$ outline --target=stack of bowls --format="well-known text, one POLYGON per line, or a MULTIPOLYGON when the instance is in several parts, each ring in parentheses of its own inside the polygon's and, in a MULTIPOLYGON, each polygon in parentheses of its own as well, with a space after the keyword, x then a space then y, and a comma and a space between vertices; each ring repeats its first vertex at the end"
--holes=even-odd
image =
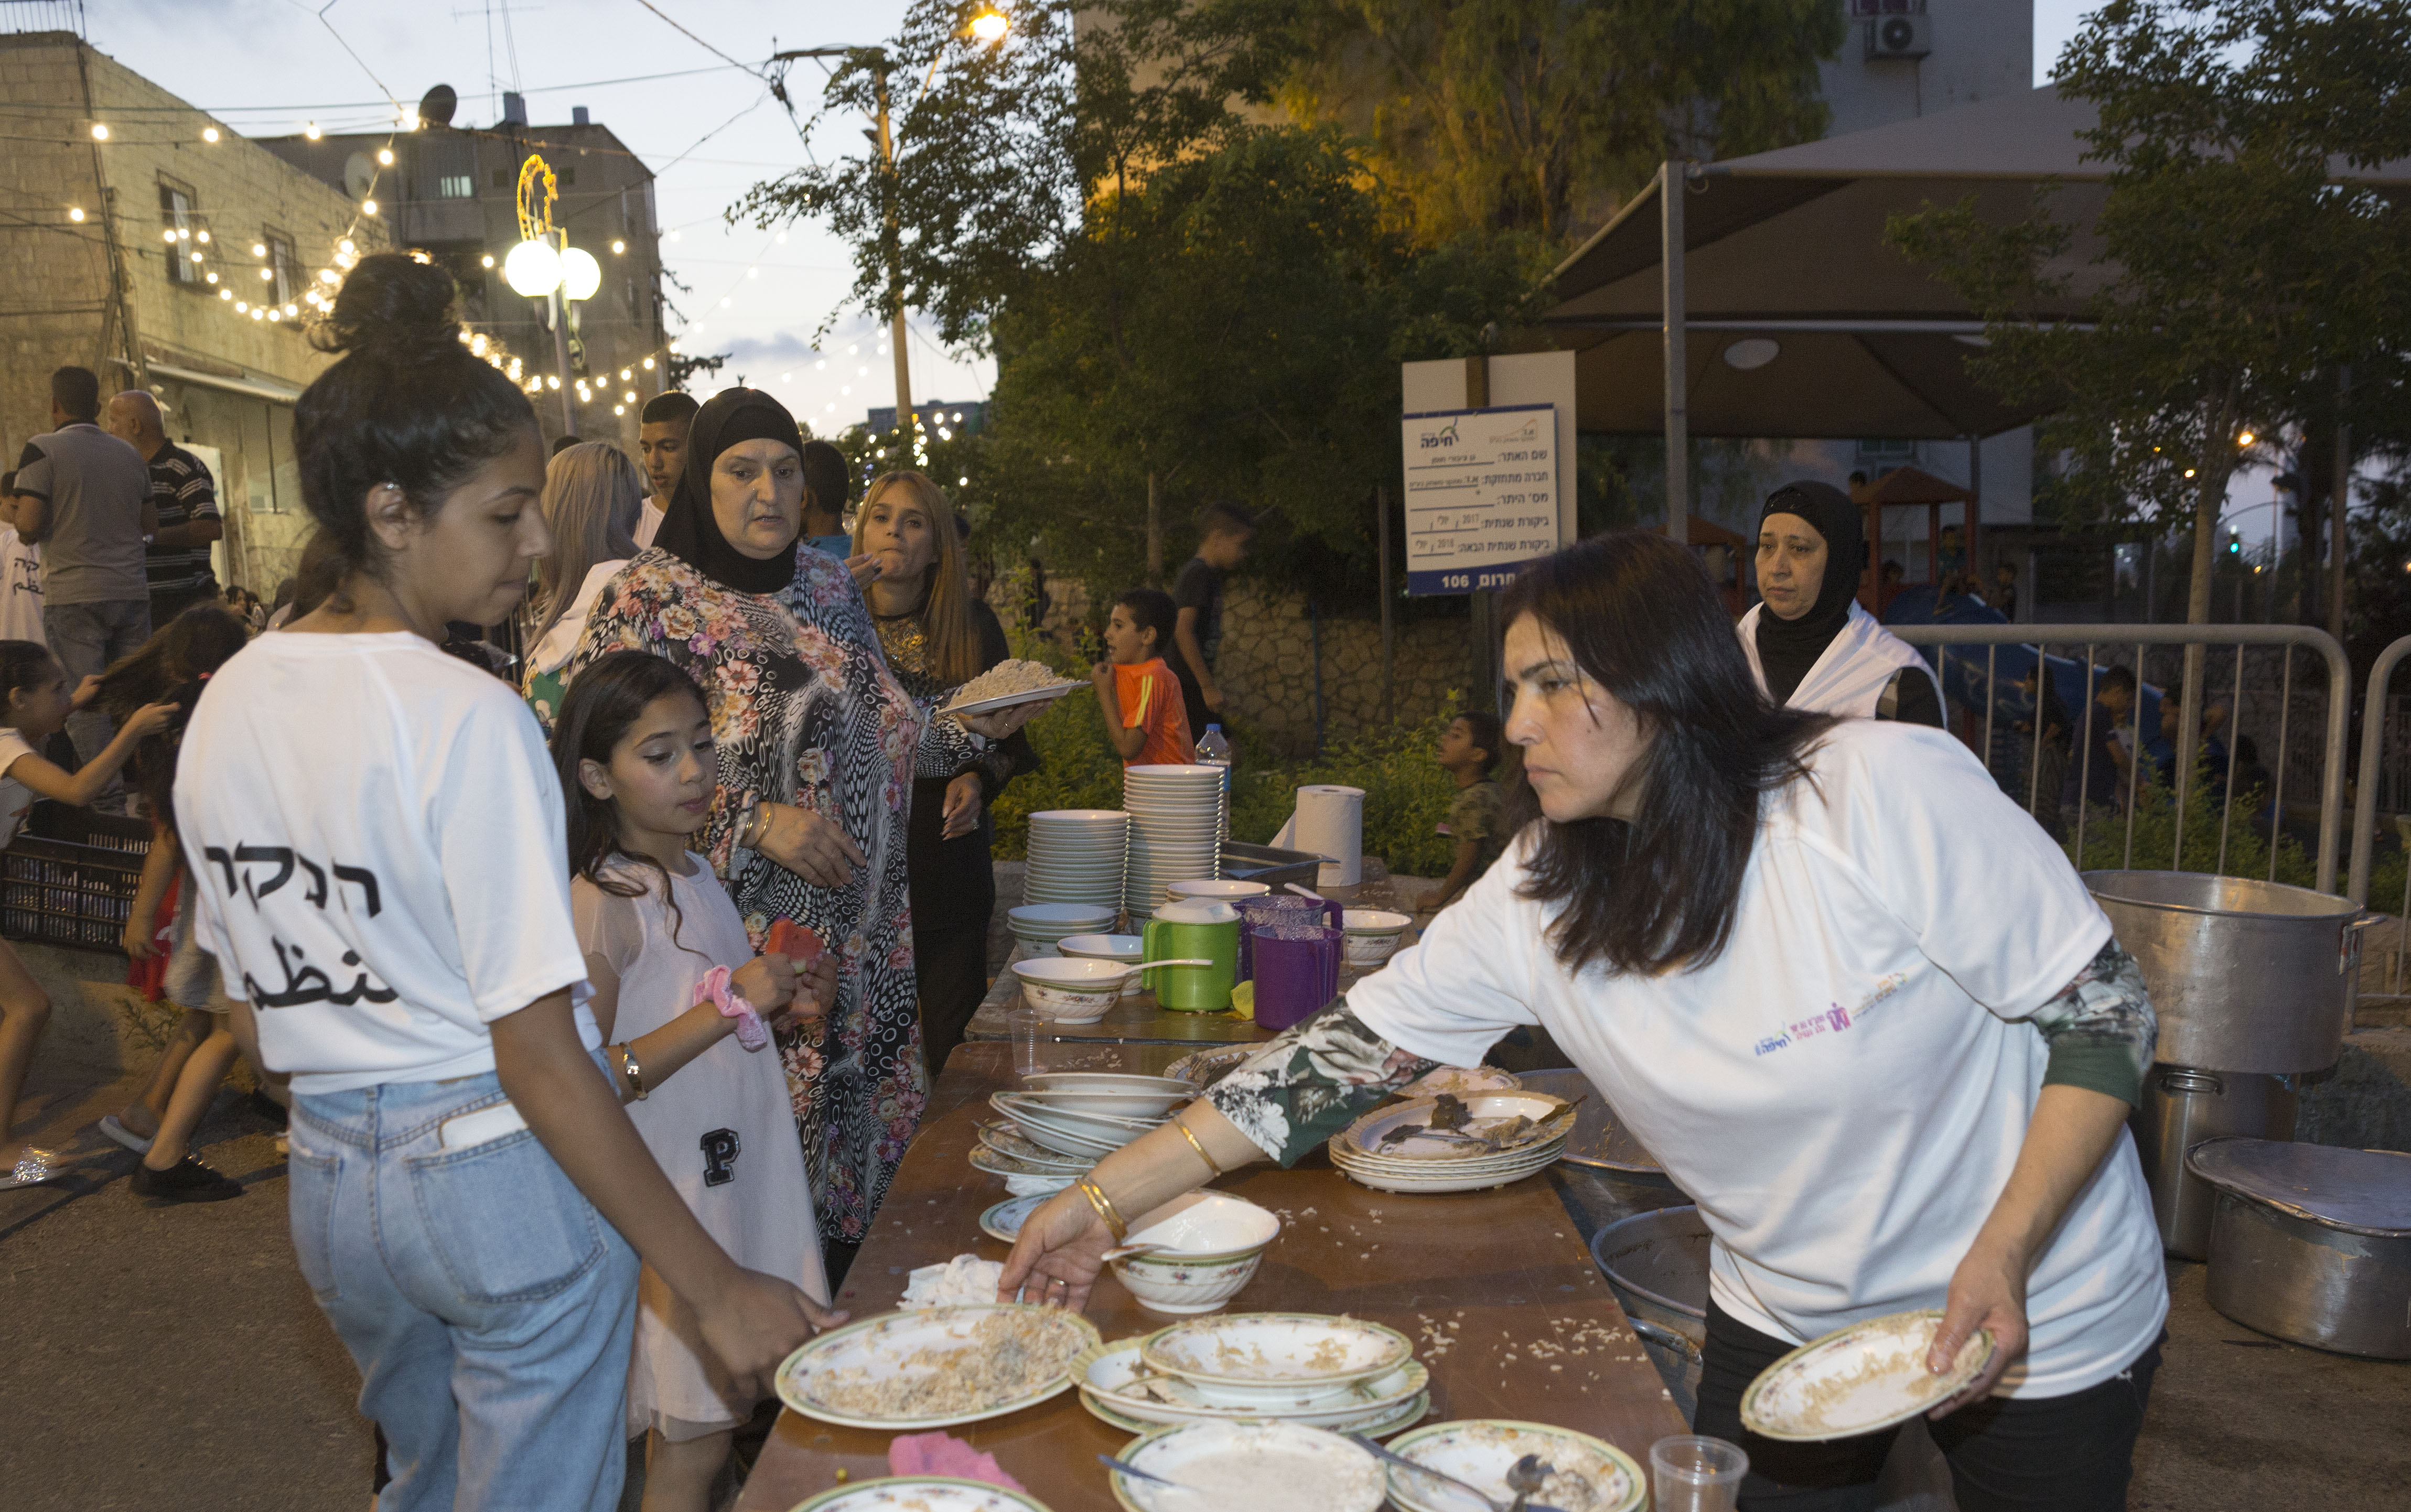
POLYGON ((1220 878, 1220 825, 1223 767, 1204 764, 1149 764, 1125 768, 1124 793, 1130 824, 1123 902, 1134 918, 1150 918, 1164 901, 1172 882, 1220 878))
POLYGON ((1247 1421, 1281 1422, 1341 1432, 1384 1435, 1417 1421, 1429 1409, 1428 1371, 1412 1358, 1411 1341, 1395 1330, 1355 1318, 1307 1314, 1236 1314, 1190 1319, 1144 1337, 1096 1345, 1075 1359, 1070 1370, 1088 1411, 1115 1426, 1144 1432, 1159 1424, 1247 1421))
POLYGON ((1196 1086, 1183 1080, 1116 1073, 1067 1073, 1034 1077, 1029 1090, 993 1093, 989 1103, 1031 1141, 1061 1156, 1095 1161, 1169 1120, 1176 1109, 1195 1096, 1196 1086))
POLYGON ((1031 904, 1074 905, 1118 912, 1123 895, 1129 815, 1120 810, 1073 809, 1038 811, 1030 815, 1025 883, 1025 899, 1031 904))
POLYGON ((1008 927, 1022 947, 1025 955, 1052 957, 1059 953, 1059 941, 1070 936, 1098 933, 1111 928, 1116 918, 1113 906, 1103 904, 1036 903, 1016 908, 1008 911, 1008 927))
MULTIPOLYGON (((1437 1098, 1420 1098, 1386 1106, 1365 1115, 1328 1141, 1332 1162, 1351 1179, 1376 1189, 1403 1193, 1465 1192, 1504 1185, 1540 1171, 1559 1159, 1574 1122, 1563 1117, 1546 1138, 1497 1150, 1465 1138, 1427 1131, 1384 1142, 1391 1132, 1419 1126, 1428 1130, 1439 1105, 1437 1098)), ((1516 1115, 1538 1122, 1567 1106, 1565 1099, 1530 1090, 1470 1094, 1459 1099, 1469 1114, 1469 1131, 1477 1134, 1516 1115)))

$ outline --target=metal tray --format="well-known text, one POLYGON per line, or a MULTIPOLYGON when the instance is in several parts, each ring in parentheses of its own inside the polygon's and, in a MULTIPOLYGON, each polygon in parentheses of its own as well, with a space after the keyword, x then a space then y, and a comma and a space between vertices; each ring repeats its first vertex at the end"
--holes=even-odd
POLYGON ((1225 879, 1259 882, 1277 889, 1286 883, 1293 882, 1313 887, 1325 858, 1320 854, 1225 840, 1220 848, 1222 875, 1225 879))

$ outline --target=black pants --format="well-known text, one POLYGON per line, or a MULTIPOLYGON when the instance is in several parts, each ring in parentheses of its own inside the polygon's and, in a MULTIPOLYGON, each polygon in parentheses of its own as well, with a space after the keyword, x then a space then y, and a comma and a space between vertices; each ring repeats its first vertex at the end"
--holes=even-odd
MULTIPOLYGON (((2090 1388, 2060 1397, 2021 1400, 1990 1398, 1927 1424, 1934 1440, 1949 1461, 1960 1512, 2123 1512, 2133 1452, 2165 1333, 2120 1374, 2090 1388)), ((1865 1512, 1876 1505, 1875 1488, 1897 1429, 1826 1443, 1785 1443, 1754 1435, 1743 1428, 1738 1404, 1752 1379, 1793 1346, 1737 1321, 1711 1301, 1694 1432, 1739 1444, 1751 1461, 1739 1500, 1744 1512, 1865 1512)))
POLYGON ((987 991, 986 956, 988 931, 996 899, 991 856, 993 827, 986 814, 974 831, 950 840, 942 838, 945 778, 918 778, 914 784, 908 839, 909 895, 913 911, 916 979, 926 1066, 933 1083, 987 991))
POLYGON ((988 934, 986 916, 984 912, 978 925, 928 930, 915 927, 914 946, 925 1060, 933 1083, 953 1049, 962 1042, 967 1027, 988 989, 986 964, 988 934))

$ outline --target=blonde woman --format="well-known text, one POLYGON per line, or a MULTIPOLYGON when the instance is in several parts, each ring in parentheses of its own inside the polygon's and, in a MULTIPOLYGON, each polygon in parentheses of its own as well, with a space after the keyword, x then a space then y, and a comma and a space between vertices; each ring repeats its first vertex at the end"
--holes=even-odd
POLYGON ((554 545, 539 565, 539 585, 529 604, 525 643, 529 646, 524 693, 542 724, 549 730, 566 687, 563 673, 576 648, 588 615, 605 585, 638 550, 633 535, 647 493, 644 476, 621 449, 606 443, 582 443, 563 449, 548 461, 541 505, 554 545))
MULTIPOLYGON (((925 752, 915 773, 908 841, 908 870, 925 1057, 934 1079, 985 995, 986 937, 995 901, 987 805, 1012 777, 1037 764, 1025 734, 1016 734, 962 765, 925 752)), ((887 472, 872 482, 858 511, 851 545, 857 558, 869 555, 878 570, 865 592, 891 671, 925 712, 943 704, 955 690, 1010 655, 1003 632, 993 611, 972 594, 965 564, 963 530, 943 491, 921 472, 887 472)))

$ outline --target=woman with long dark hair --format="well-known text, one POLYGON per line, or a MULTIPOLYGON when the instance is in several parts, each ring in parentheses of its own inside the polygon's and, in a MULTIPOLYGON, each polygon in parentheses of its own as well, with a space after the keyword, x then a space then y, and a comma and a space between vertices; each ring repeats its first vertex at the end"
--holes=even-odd
POLYGON ((1860 507, 1830 484, 1799 480, 1775 490, 1763 504, 1755 567, 1763 602, 1746 612, 1736 626, 1752 672, 1773 701, 1790 707, 1944 727, 1939 683, 1928 663, 1911 647, 1887 631, 1857 601, 1867 560, 1860 507))
POLYGON ((1233 1165, 1305 1155, 1381 1098, 1438 1064, 1470 1065, 1514 1026, 1544 1026, 1696 1202, 1714 1235, 1706 1362, 1696 1428, 1744 1444, 1753 1461, 1743 1507, 1867 1506, 1892 1432, 1824 1444, 1778 1444, 1742 1430, 1739 1396, 1759 1371, 1799 1343, 1871 1316, 1926 1307, 1946 1312, 1930 1364, 1942 1369, 1980 1327, 1999 1344, 1985 1374, 1936 1411, 1963 1510, 2119 1508, 2168 1304, 2155 1228, 2125 1120, 2151 1058, 2155 1026, 2140 975, 2066 859, 1957 743, 1930 729, 1779 708, 1761 694, 1704 575, 1686 550, 1658 535, 1626 531, 1587 542, 1532 565, 1504 596, 1506 673, 1516 693, 1508 725, 1539 810, 1500 862, 1410 948, 1322 1014, 1270 1042, 1163 1128, 1111 1156, 1027 1221, 1001 1284, 1081 1305, 1118 1214, 1141 1214, 1233 1165))
POLYGON ((290 1221, 299 1269, 363 1375, 359 1404, 388 1443, 380 1507, 608 1512, 621 1499, 626 1371, 640 1257, 700 1318, 699 1332, 740 1388, 758 1393, 781 1359, 831 1316, 789 1281, 740 1269, 701 1227, 623 1113, 582 986, 588 974, 572 919, 561 788, 533 717, 509 686, 441 652, 447 620, 493 625, 509 617, 550 541, 536 504, 544 480, 544 443, 525 394, 460 343, 453 279, 439 268, 387 253, 363 258, 342 285, 322 339, 340 357, 297 401, 293 439, 303 497, 341 573, 330 597, 280 632, 259 636, 216 672, 189 721, 172 789, 179 834, 199 877, 196 935, 216 957, 270 1069, 292 1073, 290 1221))
MULTIPOLYGON (((908 839, 908 867, 924 1055, 933 1077, 960 1040, 986 989, 987 939, 995 901, 989 804, 1014 776, 1037 764, 1026 737, 1017 733, 966 762, 937 753, 916 765, 908 839)), ((870 556, 879 570, 865 592, 889 667, 927 718, 960 687, 1011 655, 1004 632, 994 612, 975 596, 965 566, 959 520, 943 490, 923 472, 902 470, 873 480, 858 511, 851 544, 855 556, 870 556)))

